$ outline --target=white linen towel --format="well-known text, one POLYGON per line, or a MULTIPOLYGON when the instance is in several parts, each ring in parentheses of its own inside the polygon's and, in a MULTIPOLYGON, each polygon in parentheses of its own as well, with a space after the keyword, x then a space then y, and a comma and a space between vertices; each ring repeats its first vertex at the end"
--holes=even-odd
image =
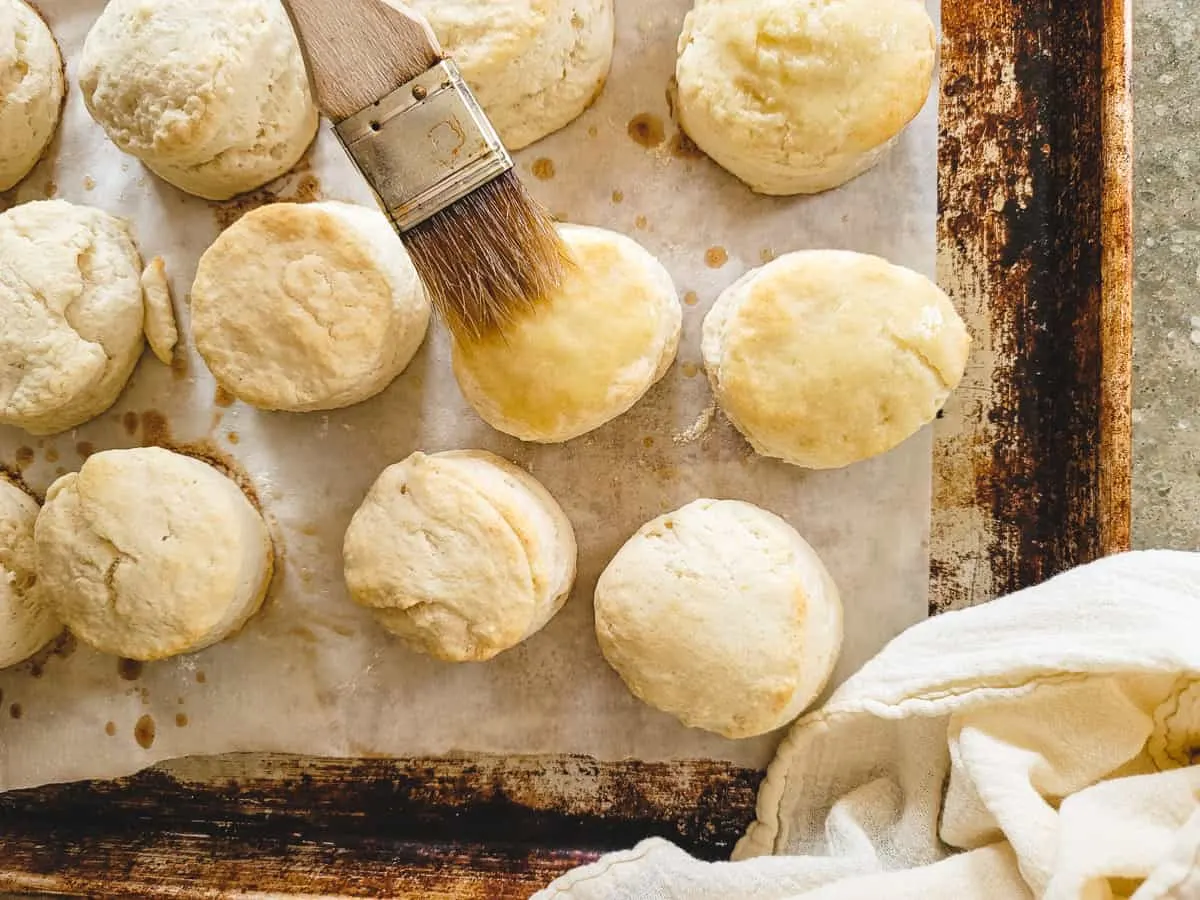
POLYGON ((1200 764, 1200 677, 1200 554, 1156 551, 1114 556, 989 604, 936 617, 907 630, 839 688, 823 708, 799 720, 782 745, 759 792, 756 821, 735 849, 734 862, 702 863, 660 838, 568 873, 534 896, 536 900, 881 900, 1111 900, 1200 900, 1200 764))

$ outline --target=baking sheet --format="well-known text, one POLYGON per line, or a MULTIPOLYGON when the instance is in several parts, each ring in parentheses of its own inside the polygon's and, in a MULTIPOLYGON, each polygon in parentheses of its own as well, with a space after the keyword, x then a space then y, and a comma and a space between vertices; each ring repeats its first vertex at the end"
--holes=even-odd
MULTIPOLYGON (((846 611, 846 641, 835 679, 843 677, 927 610, 930 439, 927 429, 888 455, 840 471, 811 473, 757 457, 719 414, 707 422, 711 398, 700 366, 699 335, 703 314, 722 288, 771 255, 802 248, 837 247, 875 253, 933 276, 937 123, 932 101, 879 167, 839 191, 813 198, 759 198, 675 139, 667 99, 677 35, 688 0, 617 0, 618 43, 612 71, 598 103, 570 127, 517 155, 528 184, 553 211, 572 221, 612 228, 634 236, 665 263, 686 300, 680 358, 665 379, 627 415, 565 446, 528 446, 491 430, 464 404, 449 370, 447 335, 436 326, 407 372, 380 396, 347 410, 303 415, 265 413, 222 399, 189 342, 183 364, 165 368, 146 355, 117 405, 103 417, 64 435, 36 440, 15 429, 0 429, 0 460, 39 492, 91 450, 159 442, 221 458, 248 477, 273 528, 282 564, 265 607, 240 634, 199 654, 136 667, 65 640, 29 663, 0 673, 0 789, 130 773, 163 758, 249 750, 340 756, 414 756, 449 752, 580 753, 608 759, 710 758, 763 766, 779 736, 734 742, 691 729, 633 699, 600 656, 592 631, 591 590, 603 565, 640 523, 702 495, 746 499, 783 515, 818 549, 841 588, 846 611), (348 520, 377 473, 412 450, 487 448, 526 466, 560 500, 580 538, 580 575, 568 605, 538 636, 486 664, 450 665, 408 652, 347 599, 341 580, 340 546, 348 520)), ((262 192, 227 204, 207 204, 163 184, 111 145, 87 114, 73 82, 75 57, 101 0, 44 0, 39 4, 67 54, 72 86, 59 139, 48 159, 7 199, 9 204, 54 195, 129 217, 144 257, 165 257, 186 336, 186 294, 200 253, 238 213, 269 199, 372 200, 326 131, 298 170, 262 192)))

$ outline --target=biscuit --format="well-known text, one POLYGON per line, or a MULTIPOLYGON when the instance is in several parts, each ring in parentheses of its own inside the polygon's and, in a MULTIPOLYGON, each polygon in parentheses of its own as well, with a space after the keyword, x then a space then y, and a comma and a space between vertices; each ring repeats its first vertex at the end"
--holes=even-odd
POLYGON ((36 435, 62 432, 98 415, 113 404, 128 380, 143 350, 143 296, 140 282, 141 260, 123 221, 94 208, 52 199, 18 205, 0 216, 0 395, 0 424, 16 425, 36 435))
POLYGON ((679 718, 685 724, 736 739, 772 731, 797 717, 823 690, 841 650, 842 609, 836 585, 814 550, 783 519, 746 502, 701 499, 645 524, 619 551, 600 576, 595 591, 595 629, 604 656, 637 698, 679 718))
POLYGON ((669 273, 650 253, 630 238, 603 229, 560 224, 559 231, 575 261, 558 293, 502 331, 477 340, 463 339, 455 343, 452 353, 453 370, 466 399, 483 419, 498 430, 527 441, 552 443, 565 441, 591 431, 630 409, 667 371, 676 355, 682 319, 681 305, 669 273))
POLYGON ((760 454, 812 469, 839 468, 892 449, 934 418, 964 374, 971 338, 947 296, 927 278, 877 257, 844 251, 806 251, 787 254, 747 274, 720 295, 703 323, 702 355, 719 407, 760 454))
POLYGON ((197 348, 220 385, 244 402, 264 409, 294 411, 326 410, 351 405, 381 392, 408 364, 424 339, 431 307, 414 268, 387 218, 376 210, 333 201, 309 204, 279 203, 257 208, 223 232, 201 258, 191 293, 192 329, 197 348))
POLYGON ((62 627, 39 587, 35 569, 34 525, 39 509, 37 502, 16 486, 0 477, 0 669, 18 663, 37 652, 61 631, 62 627))
POLYGON ((444 50, 454 59, 508 149, 518 150, 567 125, 587 108, 602 88, 611 66, 614 40, 613 0, 413 0, 411 5, 428 19, 444 50))
POLYGON ((286 173, 297 163, 317 133, 318 118, 299 44, 279 0, 110 0, 87 35, 79 62, 78 80, 87 108, 117 146, 135 156, 160 177, 184 191, 211 200, 223 200, 258 187, 286 173))
POLYGON ((269 586, 273 568, 272 543, 263 519, 235 482, 204 462, 157 447, 103 451, 89 456, 78 473, 66 474, 52 484, 34 530, 39 582, 63 622, 81 641, 103 652, 146 662, 201 649, 235 633, 258 610, 269 586))
POLYGON ((173 359, 173 352, 178 339, 178 333, 169 284, 166 275, 164 262, 161 257, 155 257, 145 268, 140 278, 144 300, 144 326, 148 343, 156 357, 165 365, 170 365, 173 359))
POLYGON ((6 191, 22 180, 41 158, 55 134, 60 118, 65 90, 64 67, 58 46, 49 29, 34 9, 21 0, 0 0, 0 191, 6 191))
POLYGON ((778 195, 807 194, 835 188, 876 164, 896 137, 923 107, 930 90, 936 59, 936 32, 921 0, 699 0, 685 20, 678 44, 677 79, 677 112, 680 126, 707 155, 758 193, 778 195))
POLYGON ((352 599, 373 611, 378 622, 413 649, 450 662, 487 660, 534 635, 564 605, 576 572, 576 542, 570 522, 546 489, 526 472, 484 451, 454 451, 429 455, 417 452, 383 472, 352 519, 344 540, 345 577, 352 599))

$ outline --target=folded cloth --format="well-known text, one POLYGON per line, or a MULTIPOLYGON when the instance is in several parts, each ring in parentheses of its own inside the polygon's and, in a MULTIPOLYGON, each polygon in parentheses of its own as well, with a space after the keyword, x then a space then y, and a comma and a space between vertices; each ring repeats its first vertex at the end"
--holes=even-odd
POLYGON ((799 720, 779 749, 759 792, 756 821, 734 850, 734 862, 702 863, 665 841, 652 839, 567 874, 534 897, 579 900, 879 900, 1013 900, 1038 897, 1048 900, 1200 900, 1200 764, 1200 677, 1200 554, 1142 551, 1109 558, 992 603, 930 619, 904 632, 837 690, 823 708, 799 720))

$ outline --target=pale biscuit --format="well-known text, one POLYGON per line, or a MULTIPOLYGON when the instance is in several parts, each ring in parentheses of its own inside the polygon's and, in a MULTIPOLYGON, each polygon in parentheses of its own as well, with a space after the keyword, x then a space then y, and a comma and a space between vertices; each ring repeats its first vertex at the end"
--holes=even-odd
POLYGON ((738 739, 764 733, 787 724, 809 706, 825 686, 840 652, 842 637, 842 609, 836 585, 814 550, 783 519, 746 502, 701 499, 645 524, 620 550, 598 579, 595 594, 595 629, 604 656, 639 699, 679 718, 684 724, 738 739))
POLYGON ((124 222, 97 209, 53 199, 19 205, 0 216, 0 381, 0 424, 16 425, 33 434, 49 434, 72 428, 109 408, 123 389, 143 350, 143 300, 140 282, 141 261, 124 222))
POLYGON ((516 151, 559 129, 578 117, 600 92, 611 66, 614 38, 613 0, 413 0, 412 6, 428 19, 445 51, 453 57, 507 147, 516 151))
POLYGON ((790 253, 748 273, 719 296, 703 324, 702 355, 719 406, 759 453, 813 469, 841 467, 892 449, 933 419, 963 375, 971 342, 962 320, 945 294, 927 278, 875 256, 828 250, 790 253))
POLYGON ((170 365, 173 359, 173 352, 178 339, 178 333, 168 279, 166 275, 164 260, 160 257, 154 257, 141 274, 144 305, 144 326, 148 343, 156 357, 165 365, 170 365))
POLYGON ((423 340, 430 317, 430 305, 412 263, 386 217, 376 210, 333 201, 310 204, 273 203, 250 212, 225 231, 201 257, 191 293, 192 329, 197 348, 218 382, 237 398, 263 409, 295 411, 325 410, 352 405, 380 392, 407 366, 423 340))
POLYGON ((353 600, 372 610, 380 623, 414 649, 446 661, 487 660, 537 633, 565 603, 576 572, 576 542, 570 522, 546 489, 528 473, 484 451, 455 451, 429 455, 418 452, 382 472, 353 518, 344 541, 345 578, 353 600))
POLYGON ((936 59, 936 32, 921 0, 699 0, 686 18, 679 41, 676 71, 679 123, 694 142, 716 162, 760 193, 780 195, 816 193, 836 187, 872 167, 897 135, 919 113, 929 93, 936 59))
POLYGON ((38 585, 35 567, 34 525, 39 509, 37 503, 20 488, 0 477, 0 669, 16 664, 36 653, 61 631, 62 627, 38 585))
POLYGON ((79 62, 79 84, 89 111, 118 147, 135 156, 159 176, 188 193, 220 201, 258 187, 287 172, 299 160, 316 134, 318 119, 300 49, 289 20, 279 0, 110 0, 87 36, 79 62))
POLYGON ((21 0, 0 0, 0 191, 8 190, 25 177, 41 158, 53 137, 59 122, 65 90, 63 63, 57 44, 49 29, 34 9, 21 0))
POLYGON ((80 471, 54 481, 35 527, 37 569, 40 585, 69 629, 82 641, 103 652, 146 662, 202 649, 239 630, 259 608, 269 586, 273 567, 272 543, 264 521, 235 482, 203 462, 157 447, 104 451, 88 457, 80 471))
POLYGON ((559 231, 575 261, 558 294, 499 334, 455 343, 452 354, 453 368, 464 396, 483 419, 497 429, 526 441, 553 443, 565 441, 591 431, 630 409, 666 372, 675 358, 682 321, 681 305, 669 273, 650 253, 628 237, 598 228, 560 224, 559 231))

